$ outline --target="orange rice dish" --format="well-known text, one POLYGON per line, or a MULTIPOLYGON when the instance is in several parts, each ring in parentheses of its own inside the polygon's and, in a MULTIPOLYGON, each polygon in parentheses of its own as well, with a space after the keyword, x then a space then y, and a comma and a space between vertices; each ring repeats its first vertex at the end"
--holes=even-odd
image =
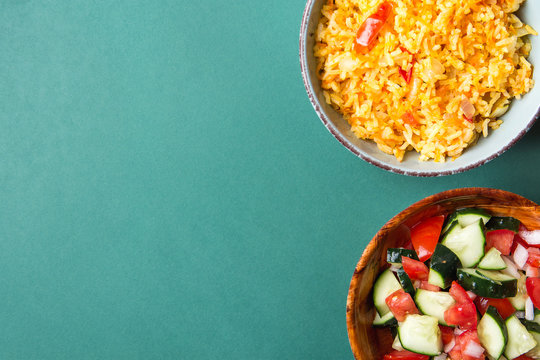
POLYGON ((328 0, 322 9, 316 33, 315 55, 318 61, 317 69, 326 102, 343 115, 358 138, 374 141, 380 150, 402 161, 408 151, 416 151, 421 161, 432 160, 439 162, 459 157, 466 148, 501 125, 501 117, 507 110, 513 98, 519 98, 531 90, 533 67, 527 60, 531 47, 528 35, 538 35, 533 28, 521 22, 515 13, 524 0, 328 0))

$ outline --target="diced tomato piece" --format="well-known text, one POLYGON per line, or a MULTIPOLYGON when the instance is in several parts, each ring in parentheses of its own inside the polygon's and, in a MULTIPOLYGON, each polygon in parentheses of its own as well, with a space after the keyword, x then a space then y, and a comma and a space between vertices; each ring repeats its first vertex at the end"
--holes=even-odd
POLYGON ((444 221, 444 215, 440 215, 422 221, 411 228, 411 240, 420 261, 424 262, 430 258, 438 242, 444 221))
POLYGON ((400 322, 405 320, 406 316, 410 314, 420 314, 410 294, 406 293, 403 289, 399 289, 388 296, 385 301, 393 315, 395 316, 396 320, 400 322))
POLYGON ((530 357, 525 354, 523 354, 518 357, 513 359, 516 360, 534 360, 534 359, 530 357))
POLYGON ((463 358, 461 352, 461 346, 460 348, 459 344, 456 344, 448 354, 449 358, 453 360, 463 360, 463 358))
POLYGON ((527 292, 533 303, 536 308, 540 309, 540 278, 527 277, 526 282, 526 286, 527 292))
POLYGON ((450 343, 451 341, 455 339, 454 330, 452 327, 445 326, 441 325, 439 325, 439 327, 441 331, 442 340, 444 345, 446 345, 450 343))
POLYGON ((454 305, 444 312, 444 318, 448 325, 456 325, 465 330, 470 329, 476 329, 477 325, 477 318, 476 309, 473 303, 471 302, 469 303, 459 303, 454 305))
POLYGON ((391 3, 386 1, 380 4, 375 13, 369 16, 361 25, 357 32, 356 39, 354 43, 354 50, 358 53, 365 53, 369 51, 369 47, 373 42, 390 16, 392 9, 391 3))
POLYGON ((402 115, 402 119, 405 124, 408 124, 412 126, 416 126, 420 124, 419 123, 412 114, 411 112, 407 111, 402 115))
POLYGON ((507 298, 499 299, 482 297, 478 296, 474 302, 479 312, 484 315, 488 307, 491 306, 495 307, 502 318, 505 319, 512 315, 516 310, 507 298))
POLYGON ((528 253, 528 257, 527 262, 529 265, 537 268, 540 267, 540 249, 531 247, 527 249, 528 253))
POLYGON ((419 288, 425 290, 437 292, 441 290, 441 288, 435 285, 431 284, 426 280, 422 280, 420 283, 419 288))
POLYGON ((429 275, 429 269, 423 262, 416 260, 403 256, 402 259, 402 263, 403 269, 407 274, 411 280, 427 280, 429 275))
POLYGON ((535 266, 528 265, 526 271, 526 276, 529 277, 540 277, 540 271, 538 267, 533 267, 535 266))
POLYGON ((515 234, 511 230, 501 229, 499 230, 494 230, 486 232, 486 241, 488 250, 493 247, 500 251, 502 255, 509 255, 511 252, 512 246, 514 239, 515 234))
POLYGON ((463 360, 483 360, 485 359, 484 349, 482 347, 479 339, 476 330, 468 330, 457 337, 456 343, 458 343, 461 350, 461 355, 463 360), (484 352, 481 353, 476 356, 472 356, 471 352, 474 353, 476 349, 484 350, 484 352))
POLYGON ((400 351, 395 350, 388 354, 384 355, 383 360, 429 360, 430 356, 415 353, 404 350, 400 351))
POLYGON ((472 300, 465 289, 455 281, 453 281, 451 285, 451 287, 449 291, 450 294, 458 304, 468 303, 472 304, 472 300))

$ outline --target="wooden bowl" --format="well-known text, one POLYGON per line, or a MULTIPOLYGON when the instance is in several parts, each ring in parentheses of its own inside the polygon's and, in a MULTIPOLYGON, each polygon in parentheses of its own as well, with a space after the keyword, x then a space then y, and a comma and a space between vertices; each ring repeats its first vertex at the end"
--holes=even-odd
POLYGON ((463 188, 443 192, 430 196, 412 205, 395 216, 380 229, 367 246, 355 269, 350 285, 347 302, 346 315, 348 334, 350 343, 354 357, 358 360, 368 360, 381 359, 383 355, 391 351, 392 338, 389 329, 375 329, 371 325, 375 315, 371 292, 373 283, 382 270, 388 267, 386 260, 386 253, 388 248, 405 246, 410 240, 410 228, 422 219, 437 215, 447 215, 456 209, 466 207, 476 207, 488 210, 491 214, 501 216, 511 216, 517 218, 529 229, 540 229, 540 223, 539 208, 537 204, 521 196, 506 191, 487 188, 463 188))

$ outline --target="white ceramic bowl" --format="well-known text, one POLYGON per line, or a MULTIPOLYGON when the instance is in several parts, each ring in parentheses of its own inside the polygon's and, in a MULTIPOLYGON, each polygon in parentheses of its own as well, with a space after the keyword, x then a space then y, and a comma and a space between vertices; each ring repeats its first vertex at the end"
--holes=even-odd
MULTIPOLYGON (((482 138, 474 145, 466 149, 460 157, 453 161, 438 163, 432 161, 422 162, 418 160, 418 152, 408 152, 402 162, 397 161, 394 156, 386 154, 379 150, 373 141, 359 140, 350 130, 350 126, 344 118, 329 105, 325 102, 319 80, 316 75, 316 61, 313 52, 315 30, 320 17, 320 11, 325 0, 308 0, 303 15, 300 34, 300 57, 301 67, 305 88, 316 112, 325 126, 339 142, 353 153, 364 160, 383 169, 397 173, 415 176, 438 176, 449 175, 465 171, 482 165, 500 155, 518 141, 532 126, 540 116, 540 67, 534 69, 533 76, 535 83, 534 88, 519 100, 513 99, 509 111, 502 117, 504 121, 500 128, 490 133, 487 138, 482 138)), ((531 26, 536 30, 540 32, 540 0, 526 0, 519 12, 520 19, 531 26)), ((540 64, 540 36, 530 36, 532 46, 532 50, 528 60, 534 65, 540 64)))

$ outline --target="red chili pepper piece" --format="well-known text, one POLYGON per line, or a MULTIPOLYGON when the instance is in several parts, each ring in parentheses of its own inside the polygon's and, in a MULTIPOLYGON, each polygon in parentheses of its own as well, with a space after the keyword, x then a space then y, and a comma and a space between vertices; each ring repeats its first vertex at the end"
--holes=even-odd
POLYGON ((408 85, 408 82, 409 84, 412 77, 412 73, 415 63, 415 62, 414 58, 411 64, 411 65, 407 71, 403 70, 400 66, 400 69, 398 70, 400 75, 401 75, 408 85))

